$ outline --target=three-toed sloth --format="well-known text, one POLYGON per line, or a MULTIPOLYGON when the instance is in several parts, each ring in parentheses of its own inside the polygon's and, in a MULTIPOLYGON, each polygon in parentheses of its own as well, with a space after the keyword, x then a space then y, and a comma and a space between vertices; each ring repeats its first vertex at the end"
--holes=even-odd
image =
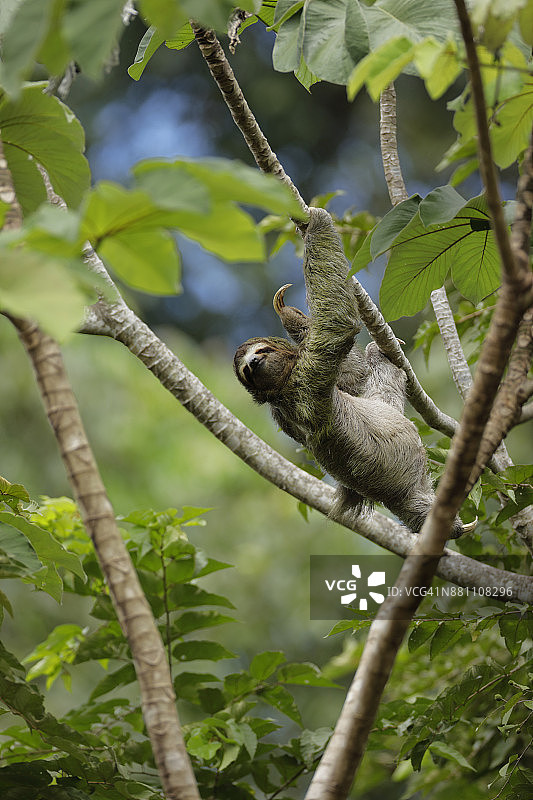
MULTIPOLYGON (((415 426, 403 414, 406 386, 405 373, 390 362, 372 342, 364 352, 354 341, 361 327, 352 283, 348 278, 349 266, 329 213, 323 209, 310 208, 310 219, 304 237, 305 251, 303 268, 310 316, 282 302, 286 285, 275 294, 274 307, 293 342, 278 337, 252 338, 238 347, 233 361, 237 377, 258 403, 269 403, 275 420, 284 432, 308 449, 320 466, 338 482, 335 511, 353 510, 358 515, 365 504, 382 503, 414 532, 420 530, 435 497, 428 471, 426 454, 415 426)), ((464 531, 458 518, 451 535, 455 538, 464 531)))

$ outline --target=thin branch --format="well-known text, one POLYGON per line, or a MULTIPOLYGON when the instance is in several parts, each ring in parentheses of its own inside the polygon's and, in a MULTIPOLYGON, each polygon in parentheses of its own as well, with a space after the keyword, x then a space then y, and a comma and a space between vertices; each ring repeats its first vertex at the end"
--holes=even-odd
POLYGON ((428 425, 450 437, 454 435, 458 425, 457 421, 439 409, 422 387, 410 363, 404 353, 394 333, 375 304, 358 281, 354 277, 354 289, 360 314, 362 320, 381 350, 394 364, 405 372, 407 377, 407 397, 412 406, 421 416, 428 425))
POLYGON ((237 126, 241 132, 258 166, 263 172, 274 175, 290 188, 297 200, 305 216, 310 216, 308 207, 290 178, 285 172, 275 153, 271 149, 254 116, 246 101, 229 63, 214 31, 203 28, 192 20, 191 25, 200 50, 216 83, 219 88, 237 126))
MULTIPOLYGON (((473 486, 491 456, 495 451, 502 468, 513 465, 511 459, 502 457, 501 450, 496 451, 497 445, 509 431, 520 419, 521 407, 529 397, 527 377, 533 358, 533 308, 529 308, 520 323, 516 344, 509 362, 508 370, 492 409, 480 446, 467 489, 473 486)), ((523 160, 522 173, 518 182, 516 201, 516 214, 511 233, 511 246, 517 262, 523 271, 527 270, 529 275, 529 255, 533 213, 533 130, 530 143, 523 160)), ((525 546, 533 553, 533 508, 525 508, 511 519, 525 546)))
POLYGON ((442 287, 431 292, 431 301, 454 382, 461 397, 464 401, 472 384, 472 377, 460 340, 445 288, 442 287))
MULTIPOLYGON (((44 406, 57 441, 63 462, 84 524, 93 542, 98 560, 107 583, 117 616, 131 649, 139 684, 144 719, 165 793, 168 800, 199 800, 197 785, 186 750, 178 718, 173 687, 162 641, 151 611, 116 523, 114 514, 90 447, 64 365, 61 352, 55 340, 43 333, 34 322, 6 315, 14 325, 32 363, 44 406)), ((22 217, 0 139, 0 197, 10 204, 4 229, 20 228, 22 217)))
MULTIPOLYGON (((533 403, 529 403, 522 407, 522 412, 517 424, 527 423, 533 419, 533 403)), ((533 392, 533 391, 529 394, 530 398, 533 392)))

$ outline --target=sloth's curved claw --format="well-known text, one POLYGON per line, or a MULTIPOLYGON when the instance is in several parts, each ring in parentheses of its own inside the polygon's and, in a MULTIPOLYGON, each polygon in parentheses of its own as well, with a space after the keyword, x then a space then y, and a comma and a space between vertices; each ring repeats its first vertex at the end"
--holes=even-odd
POLYGON ((282 311, 285 306, 284 299, 284 295, 286 290, 294 284, 286 284, 278 289, 274 296, 273 301, 273 306, 276 313, 281 316, 282 311))
POLYGON ((478 517, 476 517, 472 522, 465 524, 463 524, 463 533, 467 533, 472 531, 476 528, 478 521, 478 517))

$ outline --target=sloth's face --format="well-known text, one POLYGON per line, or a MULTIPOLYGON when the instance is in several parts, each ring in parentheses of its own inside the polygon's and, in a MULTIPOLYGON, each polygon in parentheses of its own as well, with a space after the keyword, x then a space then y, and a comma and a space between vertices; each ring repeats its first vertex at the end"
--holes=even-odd
POLYGON ((273 339, 252 339, 240 345, 235 354, 234 361, 235 372, 240 382, 252 393, 276 390, 282 387, 291 371, 295 361, 295 352, 288 342, 281 340, 277 341, 273 339))

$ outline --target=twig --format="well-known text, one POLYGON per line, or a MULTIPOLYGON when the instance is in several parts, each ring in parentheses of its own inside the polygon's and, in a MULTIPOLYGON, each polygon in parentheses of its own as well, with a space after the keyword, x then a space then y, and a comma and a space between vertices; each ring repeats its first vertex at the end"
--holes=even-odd
MULTIPOLYGON (((117 616, 131 649, 139 684, 144 719, 165 793, 169 800, 199 800, 197 785, 185 747, 177 713, 173 688, 163 645, 151 611, 122 538, 90 447, 57 343, 33 322, 6 315, 14 325, 32 363, 44 406, 56 438, 69 480, 85 526, 93 542, 97 557, 108 586, 117 616)), ((10 204, 4 227, 13 229, 21 226, 22 214, 15 195, 11 174, 7 166, 0 140, 0 197, 10 204)))
POLYGON ((309 213, 308 207, 290 178, 285 172, 275 153, 271 149, 252 112, 246 101, 222 48, 214 32, 203 28, 192 20, 191 25, 200 50, 216 83, 220 90, 236 124, 243 136, 258 166, 263 172, 274 175, 290 188, 299 203, 304 215, 308 217, 309 213))

